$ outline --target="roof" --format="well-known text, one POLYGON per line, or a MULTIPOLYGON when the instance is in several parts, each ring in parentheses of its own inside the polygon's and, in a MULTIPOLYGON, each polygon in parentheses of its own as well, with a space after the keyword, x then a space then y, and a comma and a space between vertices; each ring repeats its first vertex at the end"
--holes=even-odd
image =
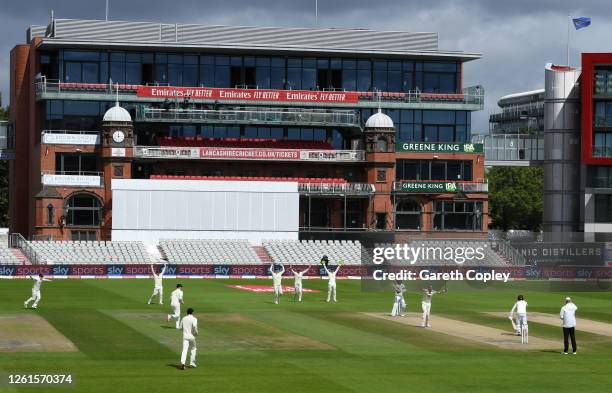
POLYGON ((132 122, 131 116, 127 110, 119 106, 118 102, 115 106, 107 110, 103 117, 103 121, 116 122, 132 122))
POLYGON ((543 96, 546 90, 542 89, 533 90, 529 91, 514 93, 503 96, 498 100, 498 106, 503 107, 510 104, 516 105, 516 101, 522 102, 523 101, 526 103, 541 100, 537 98, 540 97, 543 102, 543 96))
POLYGON ((379 111, 368 118, 365 125, 365 128, 379 128, 390 129, 394 128, 394 124, 392 119, 388 115, 384 114, 379 108, 379 111))
POLYGON ((430 32, 377 31, 365 29, 308 28, 237 26, 181 24, 171 24, 142 22, 66 19, 56 19, 48 26, 30 26, 28 33, 29 40, 35 37, 42 37, 41 46, 73 45, 86 47, 111 46, 122 48, 172 48, 224 50, 232 50, 280 52, 307 52, 333 54, 375 54, 397 56, 442 57, 465 61, 480 58, 480 54, 457 51, 441 51, 438 47, 438 34, 430 32))

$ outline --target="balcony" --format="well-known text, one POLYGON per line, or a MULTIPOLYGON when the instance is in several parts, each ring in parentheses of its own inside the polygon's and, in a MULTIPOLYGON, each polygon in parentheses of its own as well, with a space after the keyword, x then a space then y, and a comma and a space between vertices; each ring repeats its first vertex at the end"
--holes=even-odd
POLYGON ((86 187, 99 188, 103 187, 103 173, 99 172, 63 172, 43 171, 41 174, 41 181, 42 185, 47 186, 79 187, 86 187))
POLYGON ((485 161, 485 166, 533 166, 542 165, 544 158, 544 137, 542 133, 532 135, 526 134, 477 134, 472 136, 472 142, 479 143, 484 145, 485 161))
POLYGON ((405 180, 403 181, 397 181, 393 183, 393 191, 398 193, 419 194, 430 194, 453 193, 461 192, 470 193, 488 193, 488 183, 485 181, 437 181, 433 180, 429 181, 413 180, 405 180))
POLYGON ((340 196, 345 195, 371 195, 375 193, 375 187, 373 184, 363 183, 323 183, 298 183, 298 189, 299 193, 305 195, 336 195, 340 196))
POLYGON ((185 122, 189 123, 261 125, 274 126, 297 126, 351 128, 361 129, 360 117, 356 111, 350 110, 332 110, 288 108, 281 110, 277 108, 254 107, 225 110, 168 109, 160 109, 140 107, 136 115, 136 121, 145 122, 165 122, 178 123, 185 122))
POLYGON ((45 144, 78 145, 100 145, 100 133, 93 131, 58 130, 43 130, 41 134, 41 143, 45 144))
POLYGON ((237 148, 211 147, 167 147, 135 146, 133 152, 134 157, 145 159, 179 159, 202 160, 245 160, 268 161, 316 162, 361 162, 365 161, 365 152, 361 150, 317 150, 295 149, 237 148))
POLYGON ((186 101, 207 104, 250 105, 274 105, 312 107, 377 108, 379 99, 383 104, 383 108, 402 109, 479 110, 484 109, 484 88, 480 86, 467 87, 456 93, 428 93, 417 90, 401 92, 345 91, 341 89, 303 91, 293 90, 274 90, 253 88, 249 89, 239 87, 235 88, 183 87, 93 83, 74 83, 47 79, 43 77, 35 82, 36 95, 38 100, 59 99, 105 101, 115 101, 117 93, 120 101, 147 103, 171 101, 177 103, 186 101), (151 90, 156 90, 158 94, 153 94, 151 90))

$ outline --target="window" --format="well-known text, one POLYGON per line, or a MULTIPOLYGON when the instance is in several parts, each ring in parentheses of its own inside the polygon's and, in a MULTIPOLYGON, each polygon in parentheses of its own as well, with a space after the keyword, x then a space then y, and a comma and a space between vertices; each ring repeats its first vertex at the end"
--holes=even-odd
POLYGON ((600 223, 612 223, 612 195, 608 194, 595 194, 595 222, 600 223))
POLYGON ((396 161, 396 181, 409 180, 442 180, 465 181, 472 181, 472 161, 466 160, 405 160, 401 159, 396 161))
POLYGON ((397 202, 395 212, 395 228, 398 230, 420 230, 421 224, 422 207, 420 203, 413 199, 405 199, 397 202))
POLYGON ((382 136, 379 136, 376 141, 376 146, 375 151, 378 152, 387 152, 388 148, 388 143, 386 138, 382 136))
POLYGON ((376 181, 379 182, 386 182, 386 170, 377 170, 376 175, 376 181))
POLYGON ((91 241, 96 240, 96 231, 77 231, 74 230, 70 231, 70 236, 72 241, 91 241))
POLYGON ((56 153, 56 172, 60 174, 81 174, 89 172, 98 172, 97 160, 97 156, 93 154, 65 153, 56 153))
POLYGON ((381 213, 376 213, 376 229, 381 230, 386 230, 387 228, 387 213, 383 212, 381 213))
POLYGON ((595 188, 612 188, 612 167, 600 166, 588 166, 588 186, 595 188))
POLYGON ((48 204, 47 207, 47 225, 50 226, 54 225, 54 208, 52 204, 48 204))
POLYGON ((67 200, 66 207, 66 222, 68 226, 100 226, 102 213, 101 201, 94 195, 86 193, 80 193, 72 196, 67 200))
POLYGON ((433 230, 457 230, 482 231, 482 202, 460 201, 434 201, 433 230))
MULTIPOLYGON (((612 132, 594 132, 593 152, 593 156, 598 157, 612 157, 612 132)), ((611 122, 612 121, 612 117, 610 117, 611 122)))

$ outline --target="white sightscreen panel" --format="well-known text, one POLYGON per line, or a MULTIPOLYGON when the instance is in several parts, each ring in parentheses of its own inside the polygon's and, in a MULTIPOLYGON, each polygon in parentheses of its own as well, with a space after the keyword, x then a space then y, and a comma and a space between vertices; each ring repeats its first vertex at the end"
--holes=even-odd
POLYGON ((298 232, 299 198, 296 183, 286 184, 263 182, 205 182, 191 181, 173 182, 177 189, 170 189, 172 185, 159 181, 123 180, 119 183, 113 183, 113 230, 148 231, 178 231, 173 237, 181 237, 180 231, 219 231, 246 232, 250 231, 269 232, 298 232), (234 183, 236 191, 230 190, 228 183, 234 183), (267 183, 268 187, 259 183, 267 183))

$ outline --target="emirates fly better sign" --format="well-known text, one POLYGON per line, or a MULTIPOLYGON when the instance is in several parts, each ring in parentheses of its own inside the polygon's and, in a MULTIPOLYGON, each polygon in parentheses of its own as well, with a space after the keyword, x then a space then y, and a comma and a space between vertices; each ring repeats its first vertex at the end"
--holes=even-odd
POLYGON ((205 88, 199 88, 195 87, 191 88, 166 86, 138 86, 137 91, 137 96, 151 98, 226 101, 260 101, 283 102, 310 102, 333 103, 357 103, 359 97, 357 92, 310 91, 306 90, 275 90, 253 89, 205 88))

